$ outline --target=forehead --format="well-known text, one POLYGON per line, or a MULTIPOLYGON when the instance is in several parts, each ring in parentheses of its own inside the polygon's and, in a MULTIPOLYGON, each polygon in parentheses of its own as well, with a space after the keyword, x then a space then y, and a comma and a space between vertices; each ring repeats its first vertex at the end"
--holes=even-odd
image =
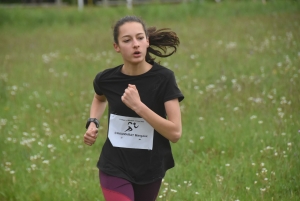
POLYGON ((143 33, 144 35, 145 32, 141 23, 135 22, 127 22, 125 23, 119 27, 119 37, 122 37, 128 35, 130 36, 134 36, 140 33, 143 33))

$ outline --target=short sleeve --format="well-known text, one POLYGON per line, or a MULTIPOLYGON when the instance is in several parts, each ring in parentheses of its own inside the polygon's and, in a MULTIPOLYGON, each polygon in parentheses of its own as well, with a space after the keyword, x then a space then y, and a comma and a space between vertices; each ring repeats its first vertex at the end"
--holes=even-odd
POLYGON ((178 98, 179 102, 183 100, 184 98, 184 97, 177 84, 176 81, 174 73, 171 71, 167 78, 167 81, 165 89, 164 102, 166 102, 173 99, 178 98))
POLYGON ((94 90, 97 95, 103 95, 103 93, 100 86, 100 81, 101 73, 98 73, 95 78, 93 82, 94 90))

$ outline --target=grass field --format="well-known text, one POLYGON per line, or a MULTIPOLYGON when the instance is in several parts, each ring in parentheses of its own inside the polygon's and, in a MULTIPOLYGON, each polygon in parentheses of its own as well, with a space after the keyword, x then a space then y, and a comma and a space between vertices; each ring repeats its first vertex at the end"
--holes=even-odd
POLYGON ((167 201, 236 201, 260 200, 277 201, 293 201, 300 200, 300 29, 300 4, 296 1, 270 1, 264 5, 259 1, 237 2, 228 1, 219 3, 208 2, 172 5, 150 5, 136 7, 130 11, 122 7, 105 8, 99 7, 89 7, 78 13, 77 7, 22 8, 0 7, 0 178, 0 201, 46 201, 51 200, 68 201, 103 200, 100 190, 96 165, 103 142, 106 138, 107 120, 106 113, 101 120, 100 134, 94 146, 88 147, 83 144, 84 128, 93 94, 92 82, 96 74, 103 69, 116 66, 122 62, 120 56, 113 51, 111 26, 118 18, 127 14, 134 14, 143 18, 149 26, 169 27, 179 34, 181 42, 178 52, 171 57, 157 60, 175 72, 178 83, 186 98, 181 104, 183 123, 183 135, 179 142, 172 145, 176 167, 168 171, 163 183, 157 200, 167 201))

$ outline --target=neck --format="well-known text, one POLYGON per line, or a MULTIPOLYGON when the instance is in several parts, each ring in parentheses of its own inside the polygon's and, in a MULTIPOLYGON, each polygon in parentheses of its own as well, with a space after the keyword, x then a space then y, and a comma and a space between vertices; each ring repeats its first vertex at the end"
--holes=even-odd
POLYGON ((128 75, 132 76, 144 74, 145 73, 151 69, 152 65, 148 63, 145 61, 146 62, 139 63, 135 65, 134 64, 124 63, 124 64, 121 70, 122 73, 128 75))

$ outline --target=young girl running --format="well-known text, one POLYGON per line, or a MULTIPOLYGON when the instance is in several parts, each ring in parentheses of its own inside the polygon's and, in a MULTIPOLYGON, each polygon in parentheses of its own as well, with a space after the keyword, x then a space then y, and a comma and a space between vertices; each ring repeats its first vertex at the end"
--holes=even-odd
POLYGON ((174 143, 180 139, 182 131, 180 107, 179 103, 184 97, 178 87, 173 72, 155 62, 150 53, 159 57, 167 57, 175 53, 179 44, 179 39, 175 33, 167 28, 158 30, 154 27, 146 29, 145 25, 142 20, 134 16, 126 16, 116 23, 113 31, 115 51, 121 54, 123 60, 123 64, 113 68, 107 69, 97 74, 93 83, 95 92, 90 111, 90 117, 86 124, 87 131, 84 136, 84 142, 88 145, 93 145, 96 139, 99 125, 99 121, 108 103, 108 137, 103 146, 97 166, 99 170, 100 184, 106 201, 154 201, 158 194, 162 179, 168 169, 174 167, 174 162, 171 150, 170 141, 174 143), (171 52, 166 51, 170 48, 171 52))

